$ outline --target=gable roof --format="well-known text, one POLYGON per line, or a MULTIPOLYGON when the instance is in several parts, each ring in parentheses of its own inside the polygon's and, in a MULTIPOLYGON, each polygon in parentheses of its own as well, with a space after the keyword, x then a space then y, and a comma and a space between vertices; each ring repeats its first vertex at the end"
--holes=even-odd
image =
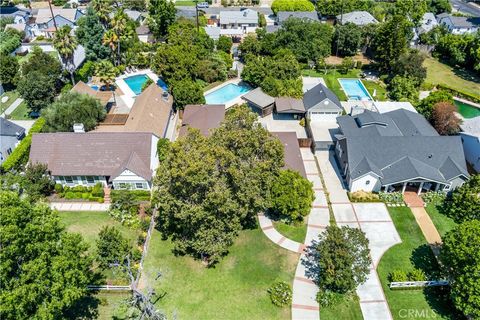
POLYGON ((343 110, 341 104, 337 96, 331 90, 321 83, 318 84, 304 93, 303 98, 303 102, 305 110, 307 111, 322 102, 329 102, 321 104, 321 108, 325 110, 336 110, 334 111, 343 110), (327 99, 332 102, 324 101, 327 99))
POLYGON ((275 102, 275 99, 269 95, 263 92, 263 90, 259 87, 252 90, 250 91, 242 97, 245 100, 256 105, 257 106, 263 109, 271 105, 275 102))
POLYGON ((0 9, 0 17, 10 17, 21 16, 25 18, 25 19, 29 17, 31 13, 30 9, 19 8, 15 6, 1 6, 0 9))
POLYGON ((113 95, 112 91, 101 91, 99 90, 97 91, 93 89, 82 81, 80 81, 75 84, 75 86, 70 90, 81 94, 86 94, 100 100, 101 104, 105 106, 110 100, 111 99, 113 95))
MULTIPOLYGON (((78 9, 65 9, 61 8, 61 9, 54 8, 53 11, 54 16, 61 16, 70 21, 73 23, 76 22, 77 14, 79 14, 83 15, 83 13, 78 9)), ((38 24, 46 23, 52 20, 52 15, 50 9, 46 8, 40 8, 42 9, 38 9, 38 11, 35 17, 36 17, 35 22, 38 24)))
POLYGON ((295 132, 271 132, 272 135, 277 137, 282 143, 284 147, 284 161, 285 165, 284 168, 293 170, 299 172, 302 176, 306 178, 306 173, 301 154, 300 148, 298 142, 297 136, 295 132))
POLYGON ((22 127, 2 117, 0 117, 0 136, 11 136, 19 138, 25 134, 25 128, 22 127))
POLYGON ((152 176, 151 164, 152 140, 153 135, 149 133, 124 133, 92 132, 88 133, 45 133, 33 135, 30 153, 30 163, 46 163, 53 176, 61 176, 96 175, 115 177, 126 169, 130 170, 145 179, 150 180, 152 176))
POLYGON ((443 22, 448 19, 450 22, 453 28, 476 28, 480 27, 480 17, 466 17, 449 15, 445 15, 440 17, 440 21, 443 22))
POLYGON ((244 9, 246 10, 238 11, 221 11, 220 14, 220 24, 234 24, 239 23, 258 24, 258 14, 256 11, 249 9, 244 9))
POLYGON ((206 136, 210 135, 210 129, 218 128, 225 117, 225 105, 186 105, 184 109, 183 119, 182 126, 179 131, 179 136, 181 137, 186 135, 189 127, 199 129, 202 135, 206 136))
POLYGON ((302 99, 298 99, 289 97, 279 97, 275 98, 275 103, 276 111, 279 113, 305 113, 305 108, 302 99))
POLYGON ((316 11, 310 11, 312 12, 306 11, 297 11, 293 12, 289 11, 281 11, 277 13, 277 18, 279 23, 281 24, 287 20, 287 19, 292 18, 305 19, 315 21, 319 21, 318 15, 316 11))
POLYGON ((343 15, 339 15, 337 16, 337 20, 343 24, 350 23, 352 23, 361 26, 366 25, 372 23, 378 23, 378 22, 369 12, 365 11, 355 11, 348 13, 344 13, 343 15))

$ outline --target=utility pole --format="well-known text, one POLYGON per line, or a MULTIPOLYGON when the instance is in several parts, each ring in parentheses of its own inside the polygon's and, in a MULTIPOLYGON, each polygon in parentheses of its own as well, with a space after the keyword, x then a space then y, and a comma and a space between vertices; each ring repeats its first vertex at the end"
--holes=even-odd
POLYGON ((53 21, 56 33, 57 31, 58 33, 58 29, 55 18, 52 7, 51 2, 51 0, 48 0, 48 2, 49 6, 53 21))
POLYGON ((196 16, 196 20, 197 32, 199 32, 199 22, 198 7, 198 0, 195 0, 196 16))

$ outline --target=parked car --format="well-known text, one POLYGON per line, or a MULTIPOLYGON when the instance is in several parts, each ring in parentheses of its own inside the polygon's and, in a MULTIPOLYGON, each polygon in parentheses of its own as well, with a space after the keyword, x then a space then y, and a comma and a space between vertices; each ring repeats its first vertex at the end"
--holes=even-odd
POLYGON ((209 8, 209 3, 207 2, 201 2, 197 4, 197 7, 200 8, 209 8))

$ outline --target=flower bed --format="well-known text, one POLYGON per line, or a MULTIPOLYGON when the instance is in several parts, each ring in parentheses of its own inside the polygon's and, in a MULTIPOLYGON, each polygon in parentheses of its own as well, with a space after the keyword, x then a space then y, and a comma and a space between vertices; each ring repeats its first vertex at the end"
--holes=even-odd
POLYGON ((77 186, 73 187, 63 186, 60 184, 55 184, 55 191, 58 196, 65 199, 72 200, 78 200, 95 202, 104 203, 104 195, 103 186, 101 183, 97 183, 94 187, 81 186, 77 186))

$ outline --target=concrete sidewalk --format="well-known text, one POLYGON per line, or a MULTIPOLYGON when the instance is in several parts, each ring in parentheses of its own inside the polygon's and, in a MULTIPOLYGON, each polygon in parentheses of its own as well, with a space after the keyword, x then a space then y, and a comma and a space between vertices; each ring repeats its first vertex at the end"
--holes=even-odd
POLYGON ((297 253, 303 253, 303 244, 289 239, 281 234, 274 228, 272 220, 260 213, 258 216, 260 226, 265 235, 273 242, 282 247, 290 251, 297 253))
POLYGON ((17 98, 0 116, 3 117, 7 116, 5 115, 10 115, 24 100, 21 98, 17 98))
POLYGON ((50 204, 50 208, 55 209, 59 211, 106 211, 108 210, 110 206, 109 204, 93 202, 51 202, 50 204))

